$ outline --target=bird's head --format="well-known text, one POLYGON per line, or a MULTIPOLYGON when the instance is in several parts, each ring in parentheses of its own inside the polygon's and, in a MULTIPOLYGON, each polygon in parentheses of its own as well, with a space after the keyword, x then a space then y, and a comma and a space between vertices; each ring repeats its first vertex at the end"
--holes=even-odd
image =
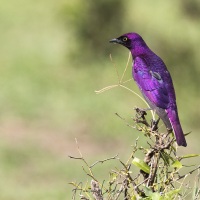
POLYGON ((148 48, 146 44, 142 38, 139 34, 135 33, 131 32, 133 33, 128 33, 124 34, 121 36, 117 38, 115 38, 109 41, 109 42, 114 43, 120 44, 126 47, 131 51, 133 55, 135 54, 142 53, 145 49, 149 49, 148 48))

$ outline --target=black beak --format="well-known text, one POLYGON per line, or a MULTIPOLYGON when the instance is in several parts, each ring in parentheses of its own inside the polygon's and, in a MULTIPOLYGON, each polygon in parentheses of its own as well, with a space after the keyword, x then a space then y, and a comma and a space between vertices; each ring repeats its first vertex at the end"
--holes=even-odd
POLYGON ((115 38, 111 40, 108 42, 113 43, 122 44, 122 41, 117 38, 115 38))

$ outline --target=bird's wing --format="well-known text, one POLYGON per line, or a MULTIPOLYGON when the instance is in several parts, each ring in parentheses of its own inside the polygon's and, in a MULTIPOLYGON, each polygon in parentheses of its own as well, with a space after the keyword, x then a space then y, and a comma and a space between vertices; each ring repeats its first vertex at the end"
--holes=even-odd
POLYGON ((152 104, 160 108, 167 109, 169 104, 169 97, 166 86, 167 83, 165 83, 160 73, 158 72, 153 71, 148 67, 143 59, 139 58, 137 59, 136 57, 134 64, 134 73, 133 71, 134 78, 143 94, 152 104))

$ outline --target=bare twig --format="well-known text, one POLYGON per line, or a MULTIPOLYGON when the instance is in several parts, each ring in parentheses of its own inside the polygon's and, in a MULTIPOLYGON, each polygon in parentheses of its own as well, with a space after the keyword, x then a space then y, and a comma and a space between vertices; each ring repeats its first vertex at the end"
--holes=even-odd
POLYGON ((90 168, 94 167, 95 165, 99 163, 103 163, 109 160, 116 159, 120 159, 116 157, 118 157, 118 154, 114 156, 106 159, 97 161, 90 166, 90 168))
POLYGON ((175 180, 177 181, 181 179, 186 177, 185 176, 191 175, 192 173, 199 169, 200 169, 200 164, 199 166, 192 170, 186 174, 178 177, 179 178, 175 180))
POLYGON ((129 52, 129 54, 126 66, 120 80, 120 83, 122 83, 124 76, 129 64, 131 56, 131 52, 129 52))
POLYGON ((121 117, 118 113, 115 113, 117 117, 118 117, 125 122, 127 126, 132 128, 135 129, 136 127, 131 125, 127 122, 125 118, 121 117))

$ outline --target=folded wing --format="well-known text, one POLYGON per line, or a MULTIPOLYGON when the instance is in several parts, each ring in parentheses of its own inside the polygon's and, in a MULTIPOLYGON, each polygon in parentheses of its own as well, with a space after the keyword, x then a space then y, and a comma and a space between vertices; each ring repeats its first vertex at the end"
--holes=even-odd
POLYGON ((145 63, 142 59, 139 60, 135 59, 134 68, 134 73, 133 73, 135 81, 136 81, 141 91, 146 98, 148 98, 149 101, 157 107, 164 109, 167 109, 169 105, 169 97, 167 89, 162 77, 162 76, 159 72, 153 71, 154 70, 148 68, 145 63))

